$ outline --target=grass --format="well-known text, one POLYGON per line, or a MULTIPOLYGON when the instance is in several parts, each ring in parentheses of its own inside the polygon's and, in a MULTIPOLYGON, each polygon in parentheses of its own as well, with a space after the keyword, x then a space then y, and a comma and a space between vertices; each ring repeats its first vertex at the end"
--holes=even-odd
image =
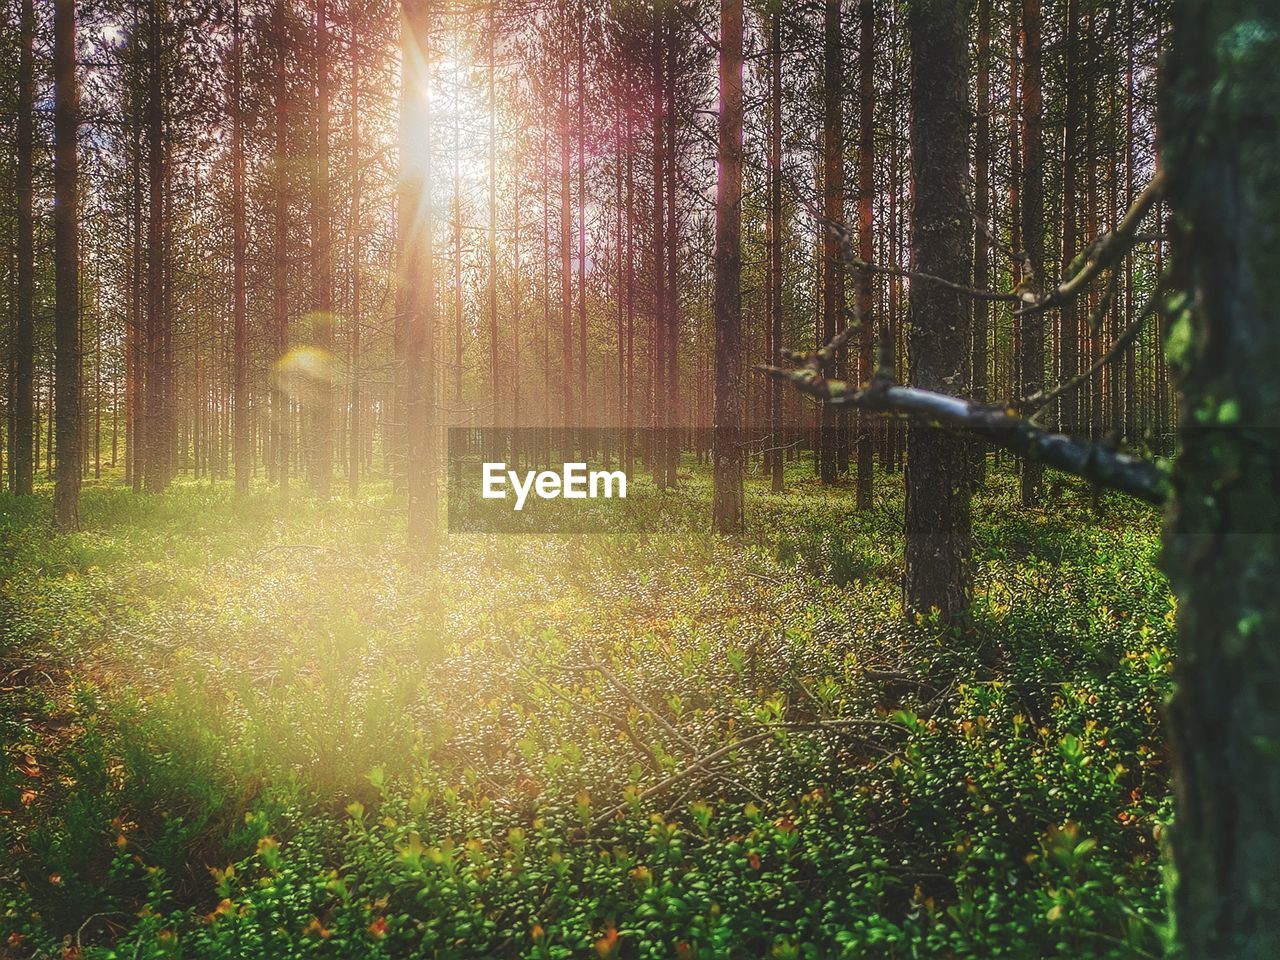
POLYGON ((1169 685, 1173 603, 1157 567, 1158 518, 1117 498, 1098 519, 1085 491, 1069 486, 1046 513, 1015 509, 1012 479, 996 474, 975 507, 975 601, 972 622, 951 631, 901 615, 901 480, 883 476, 875 510, 856 514, 847 491, 818 488, 797 465, 782 497, 749 485, 749 534, 732 543, 705 536, 710 478, 694 468, 677 494, 634 487, 628 528, 606 536, 451 536, 435 556, 406 550, 399 501, 375 486, 357 503, 296 501, 285 515, 266 489, 237 502, 226 487, 179 483, 166 495, 139 498, 108 482, 86 488, 80 534, 51 537, 45 501, 0 500, 0 804, 0 957, 615 957, 676 958, 1140 957, 1160 953, 1165 933, 1161 837, 1171 815, 1159 709, 1169 685))

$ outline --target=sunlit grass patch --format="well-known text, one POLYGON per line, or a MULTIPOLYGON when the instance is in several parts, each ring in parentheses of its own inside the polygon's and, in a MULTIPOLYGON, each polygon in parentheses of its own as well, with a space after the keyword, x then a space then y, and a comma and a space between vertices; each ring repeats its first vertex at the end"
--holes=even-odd
MULTIPOLYGON (((901 491, 896 477, 880 477, 883 501, 865 515, 852 511, 849 492, 815 487, 796 464, 782 498, 751 477, 748 534, 728 542, 706 534, 708 475, 695 468, 668 494, 637 485, 637 524, 605 536, 451 536, 431 556, 406 547, 398 501, 388 485, 357 504, 296 499, 286 514, 265 487, 238 501, 224 485, 184 483, 155 498, 100 486, 87 494, 82 534, 50 537, 40 503, 6 514, 1 651, 12 680, 0 695, 0 733, 14 762, 0 773, 3 842, 16 865, 0 875, 0 932, 53 951, 85 922, 88 945, 134 956, 591 956, 602 939, 643 956, 796 956, 992 955, 1031 946, 1037 955, 1096 955, 1097 933, 1151 952, 1162 913, 1157 834, 1169 817, 1158 707, 1168 688, 1171 600, 1154 563, 1157 520, 1116 503, 1087 526, 1012 509, 1013 483, 997 474, 975 509, 977 595, 972 623, 951 632, 901 617, 901 491)), ((1072 488, 1062 509, 1092 517, 1089 492, 1072 488)))

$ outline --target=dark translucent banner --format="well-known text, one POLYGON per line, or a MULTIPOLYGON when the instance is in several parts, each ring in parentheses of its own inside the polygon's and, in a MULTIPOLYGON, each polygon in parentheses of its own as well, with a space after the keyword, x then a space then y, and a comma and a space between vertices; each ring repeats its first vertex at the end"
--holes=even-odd
POLYGON ((686 432, 597 428, 450 428, 448 435, 448 524, 450 533, 600 533, 643 525, 636 499, 641 486, 651 489, 657 464, 675 463, 680 453, 698 442, 686 432))

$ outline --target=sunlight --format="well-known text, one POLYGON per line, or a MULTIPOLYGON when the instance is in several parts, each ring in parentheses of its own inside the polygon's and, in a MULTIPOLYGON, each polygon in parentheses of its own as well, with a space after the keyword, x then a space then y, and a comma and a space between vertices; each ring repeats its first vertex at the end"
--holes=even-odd
POLYGON ((508 202, 509 180, 518 173, 511 169, 513 133, 517 126, 505 89, 506 78, 498 76, 491 117, 486 61, 476 59, 473 45, 463 36, 451 32, 440 39, 443 50, 438 52, 428 67, 428 79, 405 106, 400 128, 400 143, 406 176, 421 178, 429 173, 432 186, 432 208, 437 221, 443 222, 451 208, 455 189, 467 207, 486 203, 491 148, 498 176, 497 195, 499 204, 508 202))
POLYGON ((1280 797, 1259 742, 1280 729, 1274 490, 1280 416, 1278 308, 1266 282, 1279 252, 1280 195, 1269 165, 1277 36, 1250 31, 1257 0, 683 3, 666 0, 281 0, 131 4, 18 0, 0 37, 7 79, 0 185, 7 229, 0 367, 0 960, 578 960, 1150 958, 1179 951, 1280 956, 1272 817, 1280 797))

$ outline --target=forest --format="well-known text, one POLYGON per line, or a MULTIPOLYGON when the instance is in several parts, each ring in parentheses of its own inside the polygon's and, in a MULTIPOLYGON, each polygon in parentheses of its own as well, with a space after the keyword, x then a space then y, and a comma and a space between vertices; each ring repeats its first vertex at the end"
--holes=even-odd
POLYGON ((0 960, 503 958, 538 960, 1274 959, 1280 948, 1280 8, 1262 0, 0 0, 0 928, 0 960))

